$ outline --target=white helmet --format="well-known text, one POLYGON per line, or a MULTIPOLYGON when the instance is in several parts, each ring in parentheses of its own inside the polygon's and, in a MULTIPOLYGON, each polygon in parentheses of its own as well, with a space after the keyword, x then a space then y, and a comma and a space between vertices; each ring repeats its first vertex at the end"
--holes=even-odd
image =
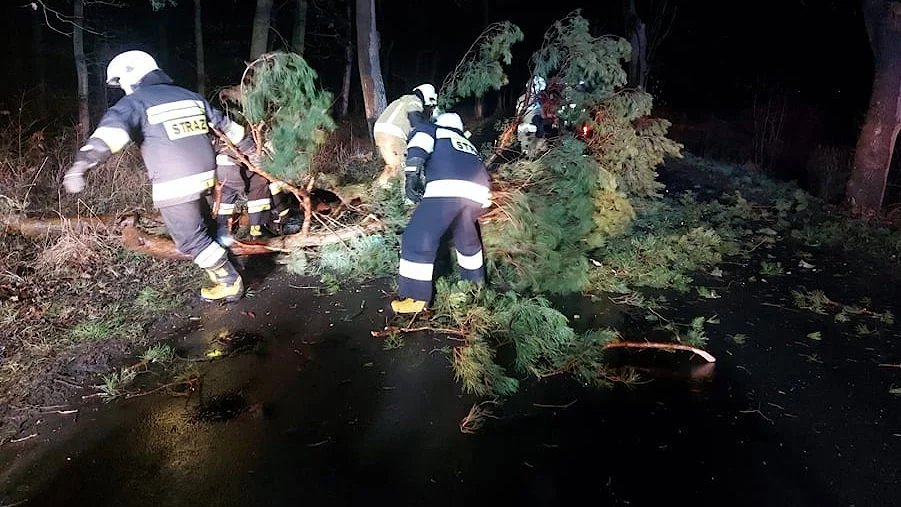
POLYGON ((461 117, 456 113, 441 113, 437 118, 435 122, 437 126, 455 129, 461 132, 463 131, 463 123, 461 117))
POLYGON ((153 57, 143 51, 134 50, 121 53, 112 59, 107 68, 107 85, 121 87, 127 94, 131 94, 134 90, 134 86, 138 84, 145 76, 154 70, 159 69, 157 63, 153 57))
POLYGON ((437 92, 432 84, 422 84, 412 89, 416 92, 419 92, 425 106, 433 107, 437 105, 437 92))
POLYGON ((546 81, 540 76, 535 76, 530 80, 529 87, 530 94, 534 97, 536 96, 546 88, 546 81))

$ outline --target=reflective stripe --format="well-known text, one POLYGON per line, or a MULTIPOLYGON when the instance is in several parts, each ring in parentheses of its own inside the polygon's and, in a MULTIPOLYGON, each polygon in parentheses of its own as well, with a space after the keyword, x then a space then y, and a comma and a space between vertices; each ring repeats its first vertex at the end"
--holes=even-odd
POLYGON ((483 254, 481 249, 475 254, 467 256, 456 250, 457 260, 459 266, 464 269, 471 270, 476 270, 482 268, 483 264, 483 254))
POLYGON ((171 200, 194 195, 201 193, 215 185, 215 170, 200 173, 164 182, 153 184, 152 189, 153 201, 158 202, 171 200))
POLYGON ((276 195, 282 191, 282 187, 280 182, 271 182, 269 185, 269 190, 272 195, 276 195))
POLYGON ((399 126, 389 123, 377 123, 374 125, 373 132, 374 134, 381 133, 395 137, 402 138, 405 142, 407 136, 404 132, 399 126))
POLYGON ((428 153, 432 153, 434 146, 435 141, 432 137, 427 134, 423 132, 417 132, 411 139, 408 144, 408 148, 420 148, 424 150, 428 153))
POLYGON ((478 156, 478 151, 467 138, 451 130, 440 128, 436 130, 436 139, 449 139, 451 146, 456 150, 478 156))
POLYGON ((258 213, 264 211, 269 210, 271 206, 270 198, 265 198, 263 199, 251 200, 247 202, 247 209, 248 213, 258 213))
POLYGON ((211 242, 203 251, 194 258, 194 263, 204 269, 211 269, 220 265, 226 254, 225 250, 216 242, 211 242))
POLYGON ((227 203, 220 203, 218 211, 218 215, 233 215, 235 208, 235 204, 227 203))
POLYGON ((405 166, 405 172, 415 172, 419 170, 421 168, 418 166, 405 166))
POLYGON ((222 154, 218 154, 216 157, 216 165, 222 165, 235 166, 236 164, 228 155, 222 154))
POLYGON ((131 140, 127 131, 123 129, 114 127, 98 127, 91 136, 93 138, 97 138, 105 143, 112 153, 116 153, 124 148, 131 140))
POLYGON ((399 275, 410 279, 422 281, 431 281, 433 272, 433 264, 429 263, 420 263, 409 261, 404 259, 400 259, 399 266, 399 275))
POLYGON ((146 111, 148 122, 151 124, 158 124, 166 121, 201 115, 205 117, 206 111, 202 101, 192 100, 181 100, 173 102, 161 104, 149 107, 146 111))
POLYGON ((486 207, 491 206, 490 193, 489 188, 480 184, 474 182, 463 180, 449 180, 436 180, 427 183, 423 197, 425 198, 434 197, 457 197, 469 199, 479 203, 486 207))
POLYGON ((229 120, 228 127, 224 131, 224 133, 231 142, 236 144, 243 140, 245 136, 245 130, 243 126, 233 121, 229 120))

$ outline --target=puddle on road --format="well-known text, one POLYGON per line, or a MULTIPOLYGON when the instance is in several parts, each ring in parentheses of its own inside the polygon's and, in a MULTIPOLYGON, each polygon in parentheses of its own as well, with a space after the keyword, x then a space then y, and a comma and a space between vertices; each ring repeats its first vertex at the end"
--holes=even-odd
POLYGON ((248 409, 248 404, 245 398, 241 395, 237 393, 223 393, 212 396, 195 407, 189 416, 189 420, 193 422, 219 422, 228 420, 236 417, 248 409))

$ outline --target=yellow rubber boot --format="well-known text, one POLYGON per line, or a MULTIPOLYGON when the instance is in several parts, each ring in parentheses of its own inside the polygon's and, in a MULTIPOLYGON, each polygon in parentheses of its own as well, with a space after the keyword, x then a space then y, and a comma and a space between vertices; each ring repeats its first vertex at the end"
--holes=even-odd
POLYGON ((233 302, 239 300, 243 295, 244 290, 242 278, 233 267, 230 262, 226 261, 218 267, 206 270, 206 271, 214 286, 201 288, 200 295, 203 300, 209 302, 233 302))
POLYGON ((394 312, 400 314, 418 313, 424 310, 426 305, 425 301, 416 300, 411 298, 407 298, 402 300, 396 300, 391 302, 391 307, 394 312))

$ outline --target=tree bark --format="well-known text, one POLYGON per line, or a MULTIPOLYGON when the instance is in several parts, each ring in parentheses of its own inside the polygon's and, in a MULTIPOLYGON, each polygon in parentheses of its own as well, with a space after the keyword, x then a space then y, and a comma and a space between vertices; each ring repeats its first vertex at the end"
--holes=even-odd
POLYGON ((250 53, 250 61, 255 60, 265 53, 268 46, 269 30, 273 4, 273 0, 257 0, 255 15, 254 17, 250 53))
POLYGON ((77 80, 78 121, 77 132, 79 142, 87 139, 90 133, 89 92, 88 94, 89 82, 88 71, 84 49, 84 0, 74 0, 73 19, 73 49, 77 80))
MULTIPOLYGON (((137 228, 139 217, 128 217, 122 218, 113 216, 58 218, 28 218, 22 215, 10 214, 0 217, 0 223, 7 233, 18 234, 27 237, 43 237, 48 235, 69 234, 90 234, 100 230, 110 233, 118 233, 118 240, 128 249, 158 258, 190 260, 190 257, 179 252, 170 238, 145 232, 137 228)), ((324 230, 301 234, 279 236, 257 244, 249 244, 237 242, 230 247, 230 251, 237 255, 251 255, 278 252, 290 252, 300 248, 320 246, 346 241, 354 237, 376 233, 383 229, 383 223, 377 220, 364 220, 357 226, 347 227, 334 231, 324 230)))
POLYGON ((376 27, 376 20, 374 0, 356 0, 356 23, 358 67, 360 73, 361 83, 370 138, 372 137, 372 129, 377 118, 387 105, 384 83, 381 72, 381 67, 379 53, 380 42, 376 27))
POLYGON ((156 11, 155 15, 159 17, 157 24, 157 37, 158 53, 156 58, 158 63, 164 69, 169 68, 170 61, 169 56, 170 49, 169 38, 169 25, 171 22, 170 8, 163 8, 156 11))
POLYGON ((647 85, 648 69, 648 50, 647 27, 638 14, 634 0, 627 0, 624 14, 625 16, 625 26, 631 47, 631 56, 628 75, 629 86, 643 90, 645 90, 647 85))
POLYGON ((877 214, 881 208, 895 144, 901 124, 901 49, 901 3, 882 0, 864 0, 864 16, 874 56, 874 78, 869 107, 857 144, 852 171, 847 187, 847 200, 856 214, 871 216, 877 214))
POLYGON ((194 0, 194 27, 195 49, 196 73, 197 93, 204 97, 206 93, 206 84, 205 61, 203 41, 202 15, 201 0, 194 0))
POLYGON ((303 55, 304 51, 306 28, 308 5, 308 0, 295 0, 296 4, 295 8, 294 25, 292 33, 292 37, 291 44, 293 52, 303 55))
POLYGON ((47 113, 47 98, 46 75, 45 52, 43 45, 43 25, 42 21, 37 12, 33 14, 32 21, 33 64, 35 69, 37 102, 37 114, 42 117, 47 113))
POLYGON ((345 47, 345 65, 342 83, 339 112, 339 118, 344 119, 348 116, 352 71, 353 73, 353 53, 354 47, 350 40, 345 47))

